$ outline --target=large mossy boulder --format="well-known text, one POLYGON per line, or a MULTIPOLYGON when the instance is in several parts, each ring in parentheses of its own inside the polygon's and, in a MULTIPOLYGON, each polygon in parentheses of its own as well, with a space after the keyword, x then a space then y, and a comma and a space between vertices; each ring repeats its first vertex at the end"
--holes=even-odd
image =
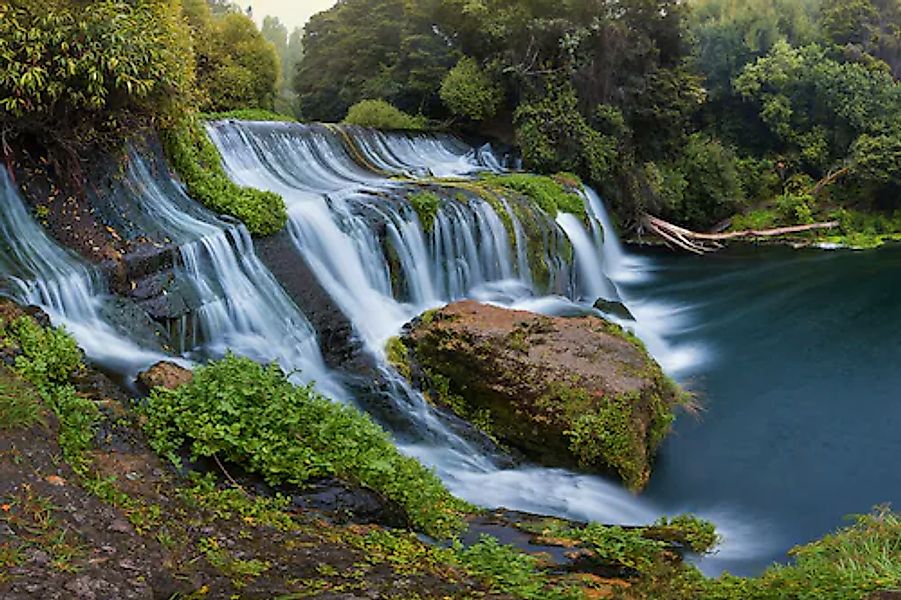
POLYGON ((670 429, 674 408, 683 398, 678 388, 662 371, 637 339, 616 325, 594 316, 573 318, 551 317, 464 301, 425 314, 406 326, 401 338, 388 342, 389 359, 427 393, 431 401, 476 424, 498 440, 541 464, 569 466, 618 474, 629 488, 639 491, 648 481, 653 454, 670 429))

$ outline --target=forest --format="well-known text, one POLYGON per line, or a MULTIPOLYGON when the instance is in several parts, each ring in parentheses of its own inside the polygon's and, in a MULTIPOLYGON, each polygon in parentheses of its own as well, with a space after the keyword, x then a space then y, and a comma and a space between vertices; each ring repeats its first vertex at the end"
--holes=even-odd
POLYGON ((901 0, 339 0, 299 28, 230 0, 0 0, 0 534, 0 597, 18 598, 320 598, 589 600, 887 600, 901 594, 901 517, 888 502, 898 498, 899 413, 901 300, 895 292, 901 221, 901 0), (655 222, 678 238, 736 241, 705 257, 666 249, 667 235, 649 240, 655 222), (802 234, 761 244, 761 229, 802 234))

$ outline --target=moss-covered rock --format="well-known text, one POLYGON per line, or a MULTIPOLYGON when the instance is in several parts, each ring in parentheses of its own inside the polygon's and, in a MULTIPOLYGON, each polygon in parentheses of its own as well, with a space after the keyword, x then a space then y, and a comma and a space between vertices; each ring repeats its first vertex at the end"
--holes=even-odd
MULTIPOLYGON (((401 338, 408 351, 410 377, 427 392, 433 402, 485 427, 498 441, 520 451, 532 459, 544 464, 573 466, 618 474, 630 489, 639 490, 647 483, 653 454, 669 430, 675 406, 682 400, 680 391, 648 354, 640 342, 616 325, 596 317, 562 318, 509 310, 467 301, 451 305, 409 324, 401 338)), ((391 351, 395 363, 400 362, 396 341, 391 351)))

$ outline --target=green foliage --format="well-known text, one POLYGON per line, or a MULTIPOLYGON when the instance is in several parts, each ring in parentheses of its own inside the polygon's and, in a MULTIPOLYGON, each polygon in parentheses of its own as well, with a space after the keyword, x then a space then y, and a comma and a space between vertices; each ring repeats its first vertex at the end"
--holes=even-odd
POLYGON ((42 414, 41 401, 36 392, 4 367, 0 366, 0 430, 18 428, 27 428, 35 424, 43 422, 42 414))
POLYGON ((387 341, 385 347, 386 357, 389 363, 403 376, 408 380, 412 379, 411 365, 408 356, 408 350, 402 340, 398 337, 394 336, 387 341))
POLYGON ((467 548, 458 547, 457 552, 458 559, 466 571, 486 583, 492 592, 507 594, 527 600, 558 600, 581 598, 575 592, 569 593, 562 589, 550 588, 546 574, 539 569, 537 559, 510 546, 500 544, 495 537, 483 535, 477 543, 467 548))
POLYGON ((85 453, 91 446, 94 436, 94 427, 99 418, 99 411, 93 402, 80 396, 70 382, 74 375, 83 368, 81 354, 74 340, 62 329, 41 327, 33 318, 22 316, 7 324, 0 322, 0 338, 5 346, 11 346, 17 350, 14 371, 37 390, 46 406, 57 416, 60 425, 59 441, 64 457, 76 473, 83 476, 87 471, 87 460, 85 453))
POLYGON ((228 11, 220 15, 214 15, 206 0, 183 0, 183 14, 193 33, 196 57, 195 69, 199 95, 199 106, 204 111, 220 112, 250 107, 273 109, 280 69, 280 62, 274 46, 266 40, 249 17, 240 12, 228 11))
POLYGON ((735 155, 732 150, 702 134, 691 135, 671 171, 665 173, 661 187, 669 195, 664 195, 664 213, 669 218, 696 228, 704 228, 730 216, 742 208, 745 200, 735 155))
POLYGON ((567 171, 587 174, 594 181, 605 180, 617 155, 617 145, 613 139, 591 128, 578 109, 578 100, 574 90, 569 87, 549 89, 544 97, 532 103, 519 105, 514 115, 517 142, 521 149, 525 167, 544 173, 567 171))
POLYGON ((463 57, 447 75, 441 84, 440 93, 441 99, 450 110, 456 115, 479 121, 493 117, 496 113, 503 99, 503 90, 479 65, 473 58, 463 57))
POLYGON ((481 174, 481 180, 492 187, 502 190, 511 190, 524 195, 534 202, 546 213, 551 217, 555 217, 558 211, 569 212, 582 217, 585 213, 584 200, 570 189, 581 189, 581 183, 575 175, 563 173, 553 177, 522 173, 500 175, 494 174, 481 174))
POLYGON ((163 143, 170 163, 184 182, 190 195, 214 211, 232 216, 242 221, 253 235, 263 236, 273 234, 283 228, 287 221, 287 211, 282 198, 273 192, 239 187, 230 180, 223 169, 218 152, 197 120, 189 117, 162 132, 163 143))
POLYGON ((789 552, 795 559, 794 564, 772 566, 757 578, 741 578, 726 574, 715 580, 707 580, 690 572, 676 576, 672 573, 666 576, 660 597, 683 598, 702 598, 708 600, 856 600, 870 597, 874 591, 894 589, 901 577, 901 517, 886 510, 880 509, 869 515, 857 516, 853 524, 810 544, 796 547, 789 552), (676 596, 671 589, 676 586, 683 586, 676 596))
POLYGON ((308 387, 294 387, 276 365, 264 367, 249 360, 229 355, 221 361, 198 369, 192 381, 176 390, 155 389, 143 411, 147 418, 146 428, 154 448, 164 456, 175 457, 175 451, 187 443, 193 456, 214 456, 239 464, 261 475, 269 482, 301 485, 313 478, 336 476, 370 488, 402 507, 413 525, 435 537, 447 537, 462 528, 460 516, 466 505, 449 494, 435 475, 414 459, 402 456, 393 445, 388 435, 365 415, 350 407, 331 402, 308 387))
POLYGON ((186 66, 193 60, 188 34, 177 14, 175 1, 161 0, 73 2, 66 0, 11 0, 0 4, 0 124, 5 131, 29 131, 50 139, 71 141, 70 136, 85 141, 104 133, 115 135, 137 122, 167 122, 176 117, 191 96, 192 73, 186 66))
POLYGON ((441 113, 442 107, 438 93, 442 80, 459 57, 441 34, 435 31, 434 0, 349 0, 315 16, 307 23, 303 42, 304 54, 299 64, 294 83, 300 114, 305 119, 325 121, 339 121, 351 106, 366 98, 382 98, 406 112, 441 113))
POLYGON ((205 120, 226 120, 231 119, 249 121, 274 121, 293 122, 297 120, 292 116, 266 110, 262 109, 240 109, 224 112, 202 113, 199 117, 205 120))
POLYGON ((405 113, 384 100, 363 100, 349 108, 343 122, 347 124, 386 130, 422 130, 426 128, 427 120, 421 116, 413 116, 405 113))
POLYGON ((434 192, 422 191, 408 195, 407 199, 413 207, 416 212, 423 227, 427 231, 431 231, 441 203, 440 199, 434 192))
POLYGON ((680 539, 684 541, 687 548, 696 553, 702 553, 711 551, 720 543, 721 539, 717 533, 714 524, 689 514, 684 514, 672 518, 662 517, 654 523, 653 529, 667 529, 675 531, 680 539))

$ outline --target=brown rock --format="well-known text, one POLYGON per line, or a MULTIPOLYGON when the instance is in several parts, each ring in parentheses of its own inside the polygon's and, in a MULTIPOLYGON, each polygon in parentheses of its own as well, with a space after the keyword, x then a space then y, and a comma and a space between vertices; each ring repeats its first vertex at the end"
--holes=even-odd
POLYGON ((412 378, 426 391, 432 401, 477 424, 501 442, 544 464, 574 466, 617 473, 631 489, 640 489, 648 480, 653 454, 669 430, 673 408, 682 398, 677 386, 668 379, 638 340, 616 325, 594 316, 572 318, 550 317, 522 311, 515 311, 464 301, 427 313, 408 326, 402 339, 412 363, 412 378))
POLYGON ((161 361, 138 375, 138 381, 148 389, 152 389, 156 387, 160 387, 173 390, 189 382, 193 379, 193 374, 190 370, 168 361, 161 361))

